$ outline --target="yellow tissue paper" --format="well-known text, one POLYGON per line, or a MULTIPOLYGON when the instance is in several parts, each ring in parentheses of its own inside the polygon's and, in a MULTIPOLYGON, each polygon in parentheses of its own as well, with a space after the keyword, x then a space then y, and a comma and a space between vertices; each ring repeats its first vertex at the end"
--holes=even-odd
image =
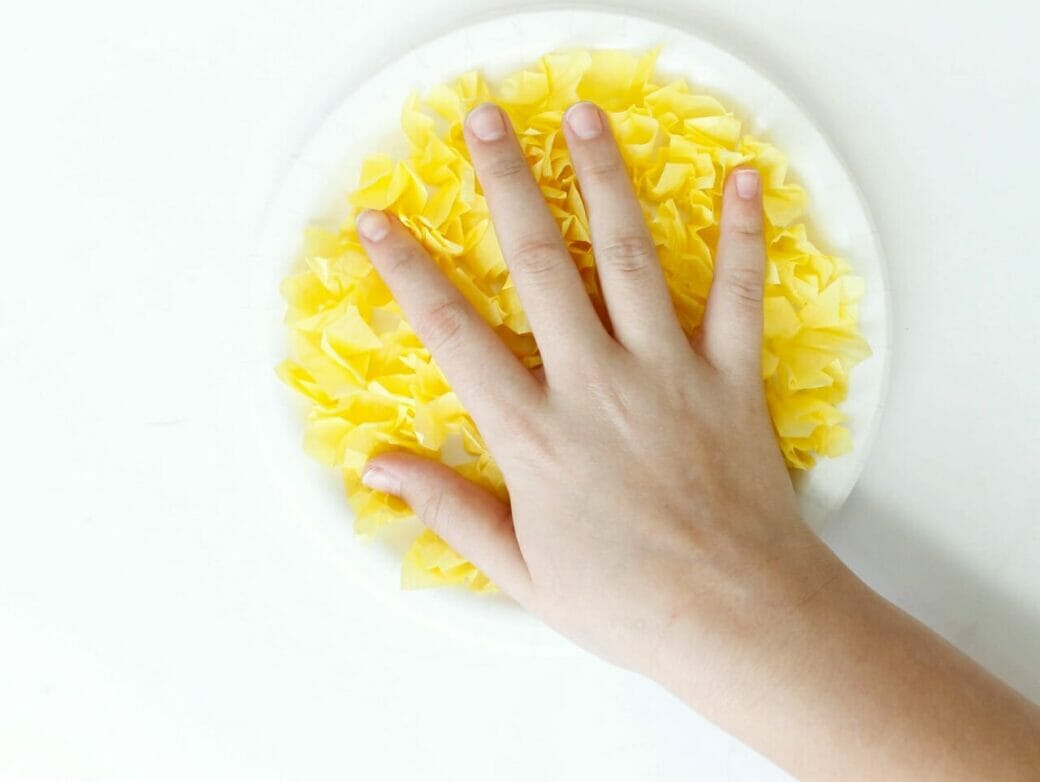
MULTIPOLYGON (((777 440, 790 469, 811 469, 817 456, 837 457, 852 448, 838 406, 846 396, 851 368, 871 353, 856 324, 863 285, 845 261, 818 250, 799 221, 807 200, 800 186, 787 182, 787 159, 776 147, 744 133, 741 121, 713 97, 694 93, 683 80, 660 83, 654 73, 657 52, 574 51, 546 55, 534 66, 490 85, 475 71, 406 101, 400 123, 410 149, 404 161, 377 153, 364 160, 356 190, 349 195, 350 213, 336 232, 308 228, 301 267, 281 284, 293 356, 278 368, 279 377, 310 401, 303 447, 311 456, 341 472, 359 534, 368 534, 410 513, 401 501, 363 487, 358 476, 370 456, 403 449, 451 464, 459 473, 507 499, 504 480, 473 423, 368 260, 357 239, 353 217, 364 207, 391 211, 422 242, 443 271, 527 367, 540 364, 533 337, 503 259, 463 140, 462 123, 470 108, 493 99, 510 115, 529 163, 596 306, 601 309, 587 220, 561 131, 562 113, 577 100, 593 100, 607 112, 648 220, 683 328, 690 334, 700 323, 711 282, 723 184, 729 170, 742 163, 756 166, 762 174, 768 250, 762 378, 777 440)), ((495 589, 483 574, 427 529, 404 556, 402 586, 461 584, 481 592, 495 589)))

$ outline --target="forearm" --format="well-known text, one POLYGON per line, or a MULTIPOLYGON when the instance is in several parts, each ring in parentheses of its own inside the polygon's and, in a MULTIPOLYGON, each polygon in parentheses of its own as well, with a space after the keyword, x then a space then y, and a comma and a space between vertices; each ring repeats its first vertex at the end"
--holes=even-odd
POLYGON ((473 109, 462 128, 474 170, 493 218, 494 232, 539 350, 542 371, 530 373, 402 223, 371 209, 358 215, 358 240, 478 427, 509 491, 509 504, 446 466, 413 454, 385 453, 371 459, 361 479, 370 491, 391 493, 415 508, 426 525, 518 602, 587 648, 655 677, 706 715, 801 776, 815 778, 1028 778, 1040 769, 1040 722, 1035 708, 860 583, 801 523, 791 481, 775 440, 762 380, 766 253, 762 176, 753 166, 738 166, 724 179, 710 291, 695 341, 677 318, 653 237, 604 111, 580 102, 564 115, 564 134, 587 213, 607 318, 594 306, 506 114, 490 103, 473 109))
MULTIPOLYGON (((802 779, 962 779, 1013 780, 1040 779, 1040 710, 924 626, 867 588, 847 570, 806 602, 782 616, 765 616, 748 624, 747 638, 719 640, 736 650, 725 667, 709 677, 691 667, 697 657, 675 643, 658 671, 658 678, 692 706, 802 779)), ((690 639, 691 647, 704 645, 703 638, 690 639)))

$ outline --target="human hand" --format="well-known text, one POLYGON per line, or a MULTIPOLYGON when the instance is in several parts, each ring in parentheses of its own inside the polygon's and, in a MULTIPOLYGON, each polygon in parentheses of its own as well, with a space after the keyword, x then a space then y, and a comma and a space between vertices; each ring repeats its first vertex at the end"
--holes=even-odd
MULTIPOLYGON (((545 374, 536 376, 519 363, 401 225, 378 212, 363 212, 358 221, 362 241, 373 262, 475 421, 508 483, 510 507, 442 465, 407 454, 385 454, 370 461, 363 478, 367 486, 402 497, 428 526, 478 566, 518 602, 579 643, 618 663, 652 674, 675 626, 693 624, 711 638, 757 631, 762 645, 773 641, 765 630, 840 571, 840 565, 800 521, 789 477, 771 431, 760 373, 765 252, 759 176, 754 169, 737 169, 726 184, 714 281, 701 330, 693 346, 679 326, 646 224, 604 114, 585 102, 568 111, 564 130, 589 217, 600 282, 609 312, 610 330, 599 321, 504 113, 490 103, 477 108, 466 121, 466 138, 503 252, 540 349, 545 374)), ((713 667, 712 654, 700 657, 707 678, 713 667)))
POLYGON ((788 474, 772 434, 760 376, 764 247, 760 184, 755 170, 737 168, 726 181, 713 281, 702 327, 691 344, 679 326, 644 220, 604 115, 591 104, 578 104, 566 114, 565 133, 586 206, 610 328, 600 323, 504 114, 491 104, 479 107, 467 118, 466 139, 495 224, 496 233, 540 350, 544 372, 524 369, 401 225, 378 211, 359 215, 359 235, 374 264, 475 421, 506 480, 510 506, 441 465, 409 454, 384 454, 370 460, 362 479, 371 488, 403 497, 423 521, 521 604, 582 646, 659 681, 694 707, 803 779, 1034 779, 1040 764, 1040 710, 860 582, 801 522, 788 474))

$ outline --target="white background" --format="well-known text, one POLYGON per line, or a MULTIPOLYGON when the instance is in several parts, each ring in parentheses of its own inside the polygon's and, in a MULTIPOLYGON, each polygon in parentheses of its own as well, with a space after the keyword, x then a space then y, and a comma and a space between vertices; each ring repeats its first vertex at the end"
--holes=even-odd
MULTIPOLYGON (((485 779, 783 779, 782 773, 639 678, 582 655, 536 659, 475 649, 373 602, 271 486, 261 461, 239 368, 258 351, 248 327, 250 251, 265 205, 296 150, 357 79, 410 45, 497 4, 447 2, 36 3, 7 12, 0 33, 0 263, 0 780, 68 780, 485 779)), ((863 479, 824 536, 866 580, 1034 699, 1040 698, 1040 528, 1037 293, 1038 61, 1025 3, 849 3, 655 3, 759 68, 803 104, 846 159, 871 205, 889 261, 894 313, 892 381, 887 409, 863 479)))

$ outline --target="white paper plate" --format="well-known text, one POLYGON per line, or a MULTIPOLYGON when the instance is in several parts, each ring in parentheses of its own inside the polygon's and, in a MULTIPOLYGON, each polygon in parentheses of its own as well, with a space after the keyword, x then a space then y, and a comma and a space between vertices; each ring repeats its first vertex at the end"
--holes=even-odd
POLYGON ((735 57, 684 30, 640 17, 604 11, 558 10, 514 14, 465 26, 424 44, 378 71, 343 100, 296 158, 270 207, 257 251, 251 291, 270 291, 262 306, 254 307, 255 333, 270 347, 254 368, 251 385, 256 391, 256 422, 272 468, 273 479, 280 482, 294 512, 321 533, 337 556, 344 558, 354 581, 389 608, 477 643, 488 643, 524 654, 556 654, 570 647, 505 599, 488 599, 455 590, 401 591, 398 586, 400 557, 418 526, 400 525, 391 540, 366 545, 353 536, 351 515, 337 475, 307 459, 301 448, 304 405, 277 382, 271 368, 288 355, 288 339, 281 321, 284 309, 276 289, 300 253, 302 229, 309 224, 339 225, 346 211, 345 194, 355 185, 361 157, 374 150, 405 151, 398 123, 401 106, 411 90, 423 90, 477 67, 493 80, 529 63, 548 51, 580 47, 642 50, 661 45, 658 73, 685 78, 693 87, 718 97, 745 121, 747 130, 772 142, 789 155, 792 178, 803 183, 810 196, 809 218, 812 237, 826 250, 847 258, 866 282, 867 292, 861 308, 861 327, 875 354, 853 372, 850 396, 843 406, 855 444, 852 454, 821 463, 799 479, 797 487, 805 517, 817 526, 847 498, 864 464, 883 401, 888 363, 887 295, 881 248, 867 208, 843 163, 803 111, 766 78, 735 57))

